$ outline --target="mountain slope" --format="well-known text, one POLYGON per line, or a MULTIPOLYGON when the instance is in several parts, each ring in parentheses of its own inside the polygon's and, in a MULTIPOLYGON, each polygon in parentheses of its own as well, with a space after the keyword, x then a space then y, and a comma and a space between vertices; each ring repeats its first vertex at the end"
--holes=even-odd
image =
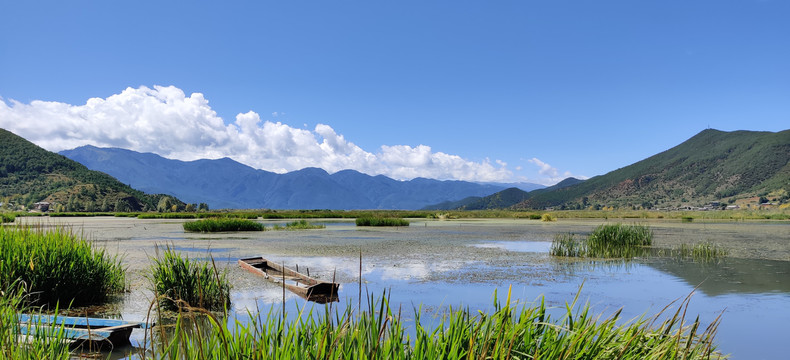
POLYGON ((120 182, 107 174, 91 170, 75 161, 43 149, 28 141, 4 129, 0 129, 0 202, 22 204, 30 207, 34 202, 45 201, 66 206, 68 211, 114 211, 117 206, 119 211, 136 211, 146 209, 154 209, 162 195, 147 195, 120 182))
POLYGON ((442 181, 418 178, 408 181, 399 181, 383 176, 371 176, 351 170, 345 170, 330 175, 322 169, 308 168, 284 174, 278 174, 252 168, 229 159, 191 161, 187 162, 167 159, 154 154, 146 154, 115 148, 99 148, 91 146, 85 146, 71 150, 62 151, 61 154, 85 165, 89 168, 106 172, 135 187, 150 192, 171 194, 191 203, 206 202, 212 208, 330 209, 418 209, 430 204, 476 196, 485 196, 504 189, 500 186, 478 184, 460 181, 442 181))
POLYGON ((790 192, 790 130, 775 133, 746 131, 725 132, 709 129, 703 131, 677 146, 641 161, 603 175, 595 177, 578 184, 555 190, 538 190, 531 192, 529 198, 516 205, 515 208, 541 208, 553 206, 563 206, 571 208, 585 207, 594 204, 614 206, 678 206, 684 204, 700 205, 710 201, 757 195, 777 191, 790 192))

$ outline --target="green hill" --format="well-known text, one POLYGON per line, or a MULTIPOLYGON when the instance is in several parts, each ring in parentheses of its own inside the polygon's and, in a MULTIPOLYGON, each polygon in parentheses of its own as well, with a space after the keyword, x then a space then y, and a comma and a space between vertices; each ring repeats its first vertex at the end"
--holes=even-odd
POLYGON ((786 202, 790 191, 790 130, 775 133, 746 131, 725 132, 708 128, 678 146, 636 163, 574 185, 558 189, 537 190, 529 193, 529 197, 513 208, 544 208, 548 207, 585 208, 596 205, 623 207, 674 207, 688 205, 699 206, 713 201, 730 202, 746 197, 765 196, 786 202))
POLYGON ((164 195, 148 195, 121 183, 107 174, 90 170, 84 166, 63 156, 47 151, 24 139, 4 129, 0 129, 0 201, 6 209, 11 204, 18 206, 22 205, 29 209, 37 202, 46 201, 55 205, 59 210, 68 211, 130 211, 153 210, 164 195))

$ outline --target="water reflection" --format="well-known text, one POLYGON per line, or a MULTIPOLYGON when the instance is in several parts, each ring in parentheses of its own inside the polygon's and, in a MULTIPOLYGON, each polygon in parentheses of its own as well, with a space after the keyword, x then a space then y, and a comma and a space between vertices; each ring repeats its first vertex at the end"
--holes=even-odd
POLYGON ((714 262, 706 263, 674 259, 652 259, 645 261, 646 265, 679 278, 692 286, 699 286, 699 290, 710 296, 715 296, 727 294, 735 294, 790 293, 790 262, 784 261, 746 259, 732 258, 724 258, 714 262))

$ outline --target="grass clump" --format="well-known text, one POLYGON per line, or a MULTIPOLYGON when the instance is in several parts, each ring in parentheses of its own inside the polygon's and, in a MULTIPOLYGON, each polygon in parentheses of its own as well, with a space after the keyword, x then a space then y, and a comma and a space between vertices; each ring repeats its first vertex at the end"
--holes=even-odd
POLYGON ((648 248, 652 243, 652 230, 646 225, 605 224, 597 227, 585 240, 575 240, 572 234, 559 234, 553 239, 550 254, 558 256, 613 258, 629 258, 637 256, 642 256, 648 253, 648 248))
POLYGON ((401 218, 382 217, 378 217, 364 216, 356 219, 356 226, 409 226, 409 221, 405 219, 401 218))
POLYGON ((299 220, 287 223, 284 227, 277 225, 274 226, 274 230, 299 230, 320 229, 324 229, 326 226, 322 224, 312 224, 302 218, 301 220, 299 220))
POLYGON ((251 220, 234 218, 213 218, 209 219, 204 219, 192 222, 186 222, 182 225, 185 231, 194 232, 217 232, 240 231, 264 231, 265 228, 263 224, 251 220))
POLYGON ((683 216, 681 219, 681 221, 685 223, 689 223, 693 222, 694 218, 695 217, 689 216, 683 216))
POLYGON ((543 214, 542 214, 540 218, 542 222, 549 222, 556 221, 556 217, 554 215, 547 213, 543 214))
POLYGON ((660 252, 660 254, 683 259, 691 259, 698 262, 711 262, 727 256, 729 252, 720 246, 709 241, 698 243, 693 245, 683 244, 677 247, 671 249, 666 252, 660 252))
POLYGON ((87 241, 65 228, 57 228, 46 231, 38 228, 16 226, 14 227, 0 227, 0 288, 7 288, 18 281, 26 284, 31 294, 29 298, 33 304, 53 305, 59 302, 64 305, 71 303, 75 306, 94 304, 106 300, 110 295, 124 290, 126 281, 125 273, 120 258, 106 254, 105 250, 96 248, 87 241))
POLYGON ((12 213, 7 213, 4 212, 0 213, 0 223, 11 223, 15 221, 16 215, 12 213))
POLYGON ((153 259, 150 278, 153 286, 153 290, 159 300, 159 304, 163 309, 175 311, 183 309, 198 308, 214 311, 222 311, 230 307, 230 286, 226 276, 226 272, 218 272, 212 258, 212 263, 191 260, 167 246, 161 255, 153 259))

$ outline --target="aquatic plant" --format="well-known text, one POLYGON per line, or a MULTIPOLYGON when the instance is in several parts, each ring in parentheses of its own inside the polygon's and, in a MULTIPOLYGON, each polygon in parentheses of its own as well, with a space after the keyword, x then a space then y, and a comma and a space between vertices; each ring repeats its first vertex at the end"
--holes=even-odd
POLYGON ((73 307, 102 302, 110 295, 124 290, 126 279, 121 259, 107 254, 104 249, 97 248, 87 241, 66 228, 59 227, 47 230, 25 226, 0 227, 0 288, 7 288, 19 280, 27 285, 31 293, 29 298, 33 303, 54 305, 59 302, 64 306, 72 302, 73 307))
POLYGON ((649 253, 649 247, 652 243, 652 230, 646 225, 605 224, 597 226, 586 239, 576 240, 572 234, 557 234, 552 243, 550 254, 557 256, 615 258, 629 258, 637 256, 643 256, 649 253))
POLYGON ((556 217, 551 214, 547 213, 543 214, 542 214, 540 219, 544 222, 549 222, 556 221, 556 217))
POLYGON ((359 226, 409 226, 409 221, 405 219, 401 218, 381 217, 367 216, 356 218, 356 225, 359 226))
POLYGON ((376 299, 368 295, 368 306, 356 313, 350 304, 343 313, 325 306, 323 314, 314 314, 312 309, 299 311, 294 319, 276 312, 250 314, 248 324, 236 320, 231 329, 221 320, 208 313, 213 325, 211 330, 186 331, 180 325, 165 341, 153 343, 151 349, 140 354, 144 358, 161 359, 165 358, 298 359, 589 359, 608 358, 637 359, 651 358, 684 359, 707 359, 718 356, 714 340, 720 318, 716 319, 703 330, 699 318, 689 322, 685 317, 690 297, 680 303, 674 313, 665 314, 669 306, 653 317, 628 321, 621 319, 619 310, 607 318, 592 314, 589 305, 566 304, 564 314, 555 319, 545 304, 545 298, 530 304, 511 303, 510 292, 505 303, 499 303, 495 296, 495 309, 493 313, 474 312, 468 309, 451 309, 442 317, 426 326, 421 317, 422 309, 414 308, 413 331, 408 331, 400 309, 392 309, 386 292, 376 299), (202 331, 202 336, 192 335, 202 331), (415 334, 413 339, 407 333, 415 334))
POLYGON ((689 216, 683 216, 681 219, 682 222, 687 223, 693 222, 694 218, 695 217, 689 216))
POLYGON ((1 212, 0 215, 0 223, 9 223, 14 222, 16 217, 15 214, 11 213, 1 212))
POLYGON ((211 263, 203 261, 190 260, 188 256, 184 256, 167 246, 160 255, 158 246, 156 247, 157 257, 153 259, 150 277, 153 290, 159 300, 159 305, 165 309, 174 311, 193 307, 216 311, 222 311, 230 306, 230 286, 225 273, 218 271, 212 259, 211 263))
POLYGON ((285 226, 274 225, 273 230, 298 230, 319 229, 324 229, 326 226, 322 224, 318 224, 318 225, 310 223, 302 218, 301 220, 299 220, 287 223, 285 226))
POLYGON ((659 256, 666 256, 685 259, 691 259, 698 262, 708 262, 718 260, 728 255, 728 250, 723 248, 720 246, 709 241, 693 244, 695 245, 684 244, 668 249, 660 249, 658 252, 659 256))
POLYGON ((216 232, 239 231, 263 231, 265 228, 263 224, 248 219, 226 218, 212 218, 208 219, 204 219, 192 222, 186 222, 182 225, 185 231, 194 232, 216 232))
POLYGON ((586 241, 576 239, 573 233, 562 233, 560 234, 556 234, 552 243, 550 250, 550 254, 555 256, 578 257, 584 257, 587 253, 586 241))

